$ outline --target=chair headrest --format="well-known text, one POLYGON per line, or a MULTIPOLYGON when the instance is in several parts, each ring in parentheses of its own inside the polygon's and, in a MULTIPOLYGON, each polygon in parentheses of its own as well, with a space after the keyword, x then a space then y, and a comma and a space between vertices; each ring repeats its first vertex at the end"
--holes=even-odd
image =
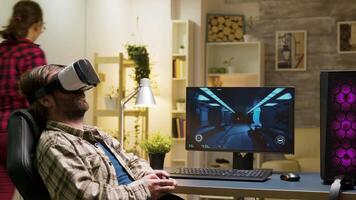
POLYGON ((30 110, 24 109, 20 109, 22 110, 17 110, 12 113, 13 116, 19 118, 24 118, 27 122, 31 130, 32 136, 35 138, 36 142, 38 141, 41 135, 42 131, 42 130, 38 124, 38 123, 34 117, 32 112, 30 110))

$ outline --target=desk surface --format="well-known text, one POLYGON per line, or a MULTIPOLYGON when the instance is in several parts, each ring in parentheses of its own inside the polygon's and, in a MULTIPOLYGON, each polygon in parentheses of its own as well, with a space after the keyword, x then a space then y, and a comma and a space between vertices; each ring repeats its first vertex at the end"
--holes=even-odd
MULTIPOLYGON (((300 173, 301 178, 299 182, 289 182, 280 180, 280 174, 273 174, 267 182, 248 182, 226 181, 209 180, 189 179, 176 179, 178 184, 174 193, 189 194, 208 195, 231 196, 261 197, 280 198, 312 199, 327 199, 329 194, 330 185, 323 185, 319 173, 300 173)), ((350 190, 348 191, 343 191, 342 194, 343 200, 347 200, 356 199, 356 190, 350 190)))

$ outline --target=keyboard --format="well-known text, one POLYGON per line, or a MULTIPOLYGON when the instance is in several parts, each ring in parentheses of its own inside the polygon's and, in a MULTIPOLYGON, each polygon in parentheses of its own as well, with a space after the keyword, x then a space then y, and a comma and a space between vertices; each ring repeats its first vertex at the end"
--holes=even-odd
POLYGON ((244 181, 253 181, 262 182, 268 180, 268 178, 272 173, 272 169, 254 169, 250 170, 232 169, 227 169, 205 168, 176 168, 174 169, 168 170, 172 178, 176 178, 197 179, 204 179, 221 180, 244 181))

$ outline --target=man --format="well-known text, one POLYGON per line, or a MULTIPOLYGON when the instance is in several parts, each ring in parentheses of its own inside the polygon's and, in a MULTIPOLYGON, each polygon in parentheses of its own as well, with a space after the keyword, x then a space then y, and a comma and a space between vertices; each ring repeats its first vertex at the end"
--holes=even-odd
POLYGON ((20 88, 22 92, 31 103, 31 107, 37 119, 47 122, 38 143, 36 151, 36 165, 52 199, 158 199, 162 197, 169 199, 179 198, 173 195, 167 197, 166 194, 170 193, 175 189, 176 181, 170 178, 168 173, 162 170, 153 170, 146 161, 120 150, 121 143, 93 127, 84 125, 83 120, 84 114, 89 108, 85 98, 84 90, 68 91, 60 87, 44 88, 52 83, 63 69, 63 66, 53 65, 45 65, 34 69, 30 72, 23 75, 20 81, 20 88))

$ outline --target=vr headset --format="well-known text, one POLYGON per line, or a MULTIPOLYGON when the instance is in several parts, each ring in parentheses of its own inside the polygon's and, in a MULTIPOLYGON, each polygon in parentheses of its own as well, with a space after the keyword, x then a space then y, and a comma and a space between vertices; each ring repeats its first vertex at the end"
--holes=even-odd
POLYGON ((31 105, 38 99, 46 95, 51 93, 55 90, 60 90, 64 92, 68 92, 85 91, 90 89, 96 86, 100 83, 98 76, 93 67, 87 59, 81 59, 67 66, 56 75, 52 81, 35 92, 33 96, 28 99, 31 105))

